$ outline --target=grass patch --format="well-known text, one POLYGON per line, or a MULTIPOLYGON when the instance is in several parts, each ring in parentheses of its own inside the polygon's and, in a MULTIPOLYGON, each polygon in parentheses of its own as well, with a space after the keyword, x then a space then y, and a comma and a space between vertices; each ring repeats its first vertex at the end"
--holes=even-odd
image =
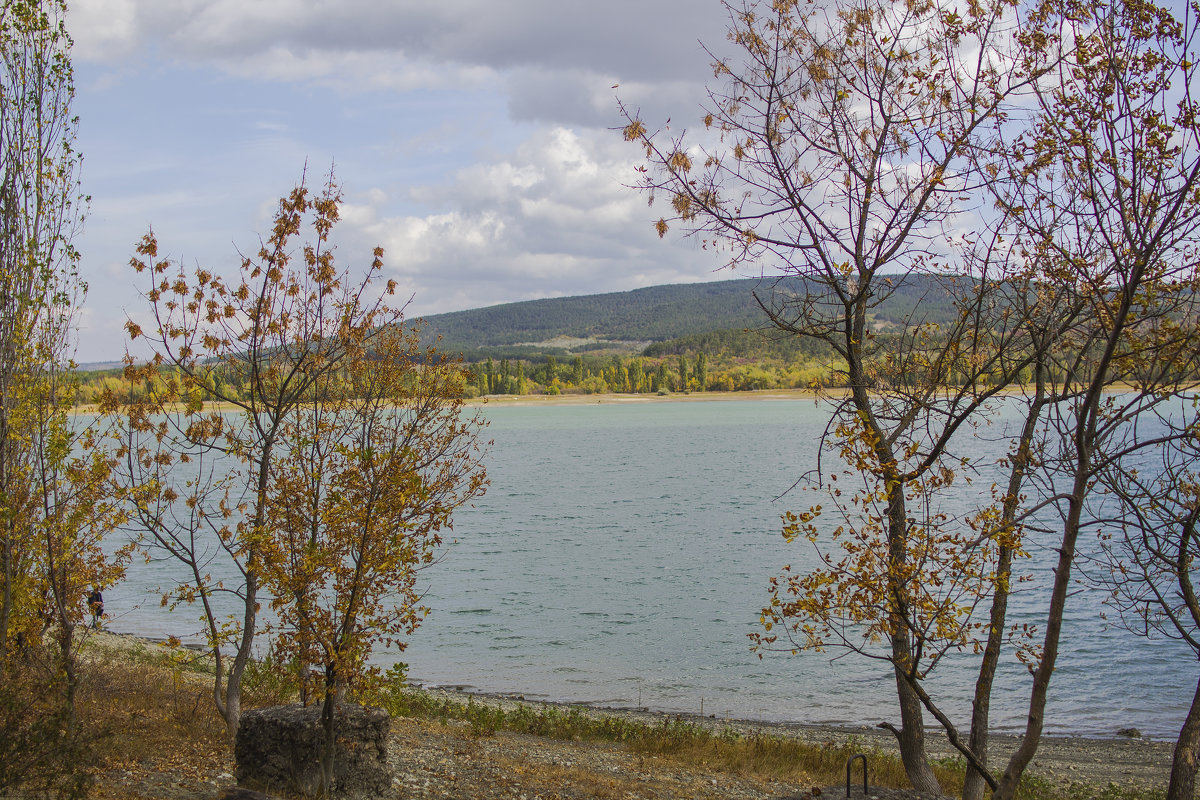
POLYGON ((181 670, 169 670, 151 661, 100 658, 89 665, 80 696, 80 714, 89 728, 104 733, 98 738, 100 752, 105 762, 136 763, 154 761, 164 753, 198 742, 206 750, 225 748, 225 727, 213 705, 210 686, 206 681, 191 679, 181 670))
MULTIPOLYGON (((866 751, 870 764, 870 781, 873 785, 901 787, 909 786, 899 759, 878 749, 866 748, 852 737, 844 743, 830 742, 815 744, 778 736, 764 735, 746 736, 730 728, 716 730, 681 718, 664 717, 657 723, 639 721, 576 706, 518 704, 509 709, 469 698, 465 703, 418 690, 391 685, 372 699, 395 715, 467 723, 476 735, 485 736, 503 730, 565 740, 618 742, 626 745, 636 752, 668 758, 685 765, 774 780, 832 785, 844 782, 846 761, 854 754, 866 751)), ((962 771, 951 767, 934 767, 947 792, 961 791, 962 771)))
MULTIPOLYGON (((571 741, 604 741, 624 744, 635 752, 671 759, 684 767, 699 768, 803 785, 844 785, 847 759, 858 753, 866 753, 870 765, 870 785, 902 788, 910 786, 899 758, 851 736, 845 740, 810 743, 782 736, 742 734, 730 728, 716 729, 680 718, 664 717, 658 722, 634 720, 579 706, 533 705, 521 703, 508 707, 469 698, 464 702, 390 682, 364 701, 386 708, 391 714, 446 722, 465 722, 476 736, 487 736, 502 730, 571 741)), ((1165 790, 1078 782, 1066 786, 1026 773, 1016 796, 1022 800, 1164 800, 1165 790)), ((957 756, 934 761, 932 767, 947 796, 961 796, 966 762, 957 756)), ((854 781, 862 781, 859 766, 855 764, 854 781)))
MULTIPOLYGON (((399 671, 357 700, 387 709, 392 715, 465 725, 476 738, 508 731, 567 741, 618 743, 637 753, 669 760, 685 771, 717 772, 806 786, 843 785, 847 760, 859 751, 868 754, 872 786, 908 786, 899 758, 852 736, 843 741, 808 743, 784 736, 743 734, 731 728, 718 728, 677 717, 664 716, 655 720, 637 719, 580 706, 492 703, 469 698, 464 701, 406 687, 399 671)), ((93 774, 133 773, 123 786, 106 786, 104 779, 94 786, 91 796, 100 799, 135 796, 162 796, 151 790, 129 791, 140 776, 232 773, 232 762, 224 726, 212 703, 211 662, 191 651, 152 646, 105 648, 89 644, 79 699, 80 723, 92 735, 93 774)), ((1024 800, 1163 800, 1166 791, 1077 783, 1066 786, 1027 774, 1017 795, 1024 800)), ((245 707, 292 701, 295 687, 286 665, 265 659, 247 669, 245 707)), ((963 761, 955 757, 935 761, 934 771, 948 796, 962 793, 963 761)))

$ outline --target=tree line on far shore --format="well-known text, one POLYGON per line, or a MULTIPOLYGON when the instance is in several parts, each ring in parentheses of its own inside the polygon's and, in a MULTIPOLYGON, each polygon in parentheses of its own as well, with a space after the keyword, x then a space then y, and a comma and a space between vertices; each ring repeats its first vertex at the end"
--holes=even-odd
MULTIPOLYGON (((487 356, 464 366, 460 390, 465 399, 496 395, 621 394, 661 394, 696 392, 733 392, 782 389, 820 390, 845 388, 849 385, 845 362, 824 346, 813 346, 809 339, 771 337, 770 332, 753 330, 727 330, 695 335, 649 345, 639 354, 573 354, 523 358, 487 356)), ((168 368, 149 375, 140 386, 126 380, 123 367, 77 373, 73 403, 77 406, 97 404, 105 392, 119 392, 136 398, 172 378, 168 368)), ((201 384, 194 389, 200 399, 210 402, 219 396, 243 397, 247 389, 239 377, 220 365, 210 365, 201 384)), ((965 371, 948 377, 950 382, 999 380, 1001 375, 970 375, 965 371)), ((882 332, 875 335, 885 347, 889 341, 902 342, 901 334, 882 332)), ((1034 376, 1031 368, 1017 374, 1017 383, 1028 382, 1034 376)))

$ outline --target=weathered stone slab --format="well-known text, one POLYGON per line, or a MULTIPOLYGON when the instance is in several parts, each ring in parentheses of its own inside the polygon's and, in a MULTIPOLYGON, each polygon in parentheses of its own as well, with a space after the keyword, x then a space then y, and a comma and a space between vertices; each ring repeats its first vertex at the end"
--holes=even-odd
MULTIPOLYGON (((236 775, 239 786, 266 792, 318 797, 321 793, 320 753, 324 735, 320 721, 321 707, 293 705, 247 710, 242 714, 235 745, 236 775)), ((339 705, 335 720, 336 741, 333 796, 350 800, 376 798, 391 791, 392 776, 387 764, 387 747, 390 719, 385 711, 344 703, 339 705)))

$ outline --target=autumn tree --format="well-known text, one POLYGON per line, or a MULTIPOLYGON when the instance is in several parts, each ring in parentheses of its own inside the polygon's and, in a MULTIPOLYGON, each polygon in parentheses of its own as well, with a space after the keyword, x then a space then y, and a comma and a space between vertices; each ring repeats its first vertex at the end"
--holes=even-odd
MULTIPOLYGON (((242 679, 260 626, 260 606, 272 602, 294 632, 284 639, 307 658, 314 648, 329 647, 309 663, 326 665, 331 688, 350 681, 372 637, 362 626, 379 621, 381 634, 392 639, 399 625, 377 592, 403 588, 408 568, 421 561, 453 506, 477 492, 476 473, 466 469, 461 485, 441 473, 474 429, 457 421, 458 367, 433 360, 419 367, 403 333, 403 310, 389 305, 395 283, 378 284, 382 253, 378 248, 364 275, 336 266, 329 237, 338 218, 339 190, 331 179, 319 194, 301 184, 281 200, 270 236, 230 280, 201 267, 189 272, 161 257, 154 234, 143 237, 131 266, 146 277, 151 325, 128 322, 130 337, 151 347, 154 358, 139 367, 130 359, 125 373, 130 384, 147 388, 142 398, 121 405, 126 424, 120 455, 126 481, 135 488, 130 506, 151 550, 170 556, 185 568, 188 578, 169 590, 163 600, 198 604, 215 665, 213 697, 232 738, 240 720, 242 679), (289 567, 296 576, 317 561, 325 565, 359 558, 358 571, 348 576, 332 566, 281 595, 289 567), (296 516, 281 518, 285 496, 299 503, 307 490, 321 503, 305 529, 296 516), (399 488, 399 495, 361 507, 370 493, 399 488), (439 435, 460 434, 438 452, 439 435), (307 228, 312 237, 299 247, 294 242, 307 228), (367 542, 355 536, 369 532, 381 540, 367 542), (306 478, 330 482, 306 487, 306 478), (329 599, 340 590, 354 595, 329 599)), ((406 610, 394 613, 407 623, 415 618, 406 610)))
POLYGON ((0 599, 0 671, 14 635, 35 633, 41 626, 41 610, 34 601, 37 561, 32 556, 32 530, 26 521, 36 517, 34 432, 48 411, 42 406, 57 399, 46 394, 46 382, 62 369, 69 354, 70 319, 80 288, 76 275, 77 255, 71 244, 82 210, 76 175, 79 159, 73 148, 76 121, 69 115, 73 91, 68 38, 63 23, 64 5, 6 1, 0 8, 0 56, 3 60, 0 88, 0 150, 3 160, 0 180, 0 482, 0 557, 3 561, 3 595, 0 599))
MULTIPOLYGON (((1178 12, 1146 2, 1049 6, 1026 34, 1037 40, 1057 36, 1071 43, 1071 54, 1038 88, 1039 116, 1004 147, 1013 179, 997 192, 999 203, 1012 210, 1022 247, 1042 264, 1045 281, 1073 289, 1087 304, 1086 324, 1073 328, 1055 369, 1062 384, 1040 440, 1040 492, 1028 509, 1034 520, 1055 519, 1057 558, 1038 659, 1033 668, 1025 734, 999 780, 994 796, 1011 797, 1040 740, 1049 685, 1056 663, 1065 607, 1072 593, 1073 568, 1080 553, 1080 534, 1092 529, 1105 538, 1115 534, 1129 545, 1152 545, 1117 526, 1135 512, 1127 508, 1117 516, 1097 499, 1097 485, 1115 490, 1134 465, 1165 447, 1168 453, 1194 435, 1195 409, 1180 408, 1179 398, 1190 396, 1200 376, 1200 337, 1196 254, 1200 221, 1200 138, 1193 90, 1199 10, 1194 5, 1178 12)), ((1186 516, 1178 513, 1187 496, 1154 494, 1159 478, 1184 477, 1168 457, 1154 469, 1115 494, 1120 500, 1147 504, 1147 512, 1174 520, 1174 536, 1186 532, 1186 516)), ((1171 796, 1190 796, 1195 764, 1191 714, 1179 741, 1171 796)))
POLYGON ((416 582, 419 568, 432 562, 443 529, 451 527, 453 510, 484 492, 485 474, 481 465, 480 418, 463 418, 461 394, 465 377, 458 363, 419 346, 417 331, 394 325, 372 337, 369 347, 349 347, 338 375, 327 375, 313 386, 313 399, 282 425, 278 445, 278 465, 269 490, 270 551, 263 560, 263 585, 272 595, 278 622, 272 625, 276 652, 301 664, 301 679, 310 679, 309 666, 319 669, 314 695, 321 702, 324 738, 322 770, 326 792, 333 787, 334 717, 339 699, 367 673, 366 661, 374 644, 404 648, 406 638, 424 617, 416 582))
MULTIPOLYGON (((850 396, 836 406, 828 444, 855 486, 834 485, 837 468, 822 467, 816 478, 827 504, 789 517, 784 535, 826 541, 819 514, 836 524, 816 570, 775 580, 762 643, 844 647, 890 662, 896 675, 902 726, 897 732, 908 774, 918 788, 935 788, 922 766, 920 707, 935 715, 969 763, 964 797, 1012 796, 1038 744, 1081 532, 1112 520, 1089 509, 1104 472, 1160 442, 1128 434, 1192 387, 1200 348, 1195 331, 1196 117, 1191 90, 1196 9, 1179 19, 1151 3, 991 5, 951 9, 883 2, 846 4, 830 11, 784 3, 731 9, 731 36, 743 60, 717 60, 717 73, 728 81, 704 119, 719 135, 708 148, 650 132, 632 115, 624 135, 645 145, 650 165, 643 187, 670 200, 675 220, 730 251, 732 261, 753 260, 786 276, 762 305, 778 328, 826 342, 845 363, 850 396), (1001 774, 986 761, 986 723, 996 659, 1008 635, 1005 604, 1029 524, 1052 536, 1057 558, 1040 640, 1017 643, 1032 672, 1026 734, 1001 774), (996 481, 993 503, 956 518, 939 501, 969 462, 952 457, 950 435, 971 425, 995 388, 1019 380, 1029 385, 1020 397, 1022 431, 1007 442, 1006 481, 996 481), (885 348, 871 324, 871 308, 900 280, 883 271, 936 271, 955 287, 960 320, 952 326, 922 325, 919 312, 885 348), (982 651, 969 736, 963 738, 923 683, 942 656, 965 646, 982 651)), ((1170 437, 1187 436, 1189 417, 1170 437)))
POLYGON ((76 122, 70 108, 74 93, 69 38, 64 26, 64 2, 0 2, 0 421, 0 722, 6 747, 0 748, 0 790, 17 786, 72 795, 85 791, 87 778, 80 762, 83 741, 75 716, 75 694, 80 680, 76 628, 85 615, 85 598, 90 588, 106 586, 119 575, 119 565, 105 555, 99 541, 120 518, 107 481, 110 464, 96 428, 68 417, 75 387, 70 371, 74 342, 74 319, 85 290, 77 274, 78 255, 72 243, 86 204, 78 182, 79 155, 74 149, 76 122), (44 641, 54 642, 48 658, 41 657, 44 641))
POLYGON ((645 146, 642 188, 672 208, 657 224, 660 235, 677 223, 740 263, 782 276, 775 289, 759 299, 772 322, 785 332, 822 341, 845 367, 846 395, 834 401, 834 421, 825 442, 858 483, 843 488, 835 468, 817 472, 814 485, 830 499, 786 520, 788 538, 815 534, 813 519, 821 513, 838 518, 835 550, 825 555, 826 572, 777 580, 761 645, 775 645, 781 627, 802 646, 844 646, 892 665, 899 702, 900 726, 884 723, 896 734, 908 777, 919 791, 941 791, 926 758, 921 680, 944 654, 965 644, 973 630, 973 613, 990 589, 995 543, 945 515, 941 501, 967 462, 951 450, 951 439, 1035 358, 1026 327, 1005 301, 1012 280, 1001 235, 963 236, 957 230, 979 230, 977 192, 992 177, 980 157, 994 146, 1005 120, 1005 101, 1025 89, 1043 65, 1025 57, 1007 33, 1016 15, 1007 3, 983 3, 950 12, 932 4, 862 1, 822 7, 790 2, 728 4, 734 56, 716 59, 715 72, 725 85, 711 92, 700 137, 651 130, 631 112, 624 136, 645 146), (923 321, 920 305, 898 335, 882 340, 872 326, 872 310, 912 274, 938 275, 958 312, 948 327, 923 321))

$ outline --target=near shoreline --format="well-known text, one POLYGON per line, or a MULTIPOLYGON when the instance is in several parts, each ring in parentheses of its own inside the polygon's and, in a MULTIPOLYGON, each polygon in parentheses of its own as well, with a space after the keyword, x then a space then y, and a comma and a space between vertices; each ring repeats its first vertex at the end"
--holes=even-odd
MULTIPOLYGON (((1111 784, 1134 789, 1165 787, 1170 773, 1174 742, 1136 738, 1101 739, 1073 736, 1043 736, 1029 773, 1063 786, 1082 781, 1102 788, 1111 784)), ((897 756, 899 752, 894 735, 885 730, 869 726, 836 726, 709 717, 692 714, 655 711, 644 708, 615 707, 547 701, 531 701, 518 694, 478 692, 423 686, 417 686, 423 692, 459 703, 482 702, 497 705, 507 711, 519 706, 580 708, 599 715, 609 715, 654 724, 669 719, 679 719, 717 731, 731 729, 744 736, 771 736, 793 739, 816 745, 857 741, 863 750, 878 750, 897 756)), ((927 749, 933 760, 962 758, 937 727, 927 724, 927 749)), ((1022 735, 994 734, 990 738, 989 760, 994 764, 1002 764, 1022 741, 1022 735)))
MULTIPOLYGON (((1113 784, 1133 791, 1166 787, 1175 743, 1137 738, 1099 739, 1069 736, 1065 737, 1043 737, 1029 773, 1063 788, 1083 782, 1099 789, 1113 784)), ((415 689, 436 699, 463 704, 482 703, 510 711, 520 706, 535 708, 578 708, 590 715, 616 717, 652 725, 678 719, 716 731, 731 729, 746 737, 765 736, 792 739, 819 746, 852 743, 864 751, 898 752, 893 733, 867 726, 847 727, 706 717, 695 714, 681 714, 626 707, 612 707, 526 699, 520 694, 477 692, 417 685, 415 689)), ((130 651, 148 647, 165 647, 165 642, 132 634, 104 631, 87 633, 99 650, 130 651)), ((936 727, 927 726, 927 749, 934 760, 957 760, 962 758, 936 727)), ((991 738, 990 761, 999 765, 1020 744, 1021 736, 994 734, 991 738)))

